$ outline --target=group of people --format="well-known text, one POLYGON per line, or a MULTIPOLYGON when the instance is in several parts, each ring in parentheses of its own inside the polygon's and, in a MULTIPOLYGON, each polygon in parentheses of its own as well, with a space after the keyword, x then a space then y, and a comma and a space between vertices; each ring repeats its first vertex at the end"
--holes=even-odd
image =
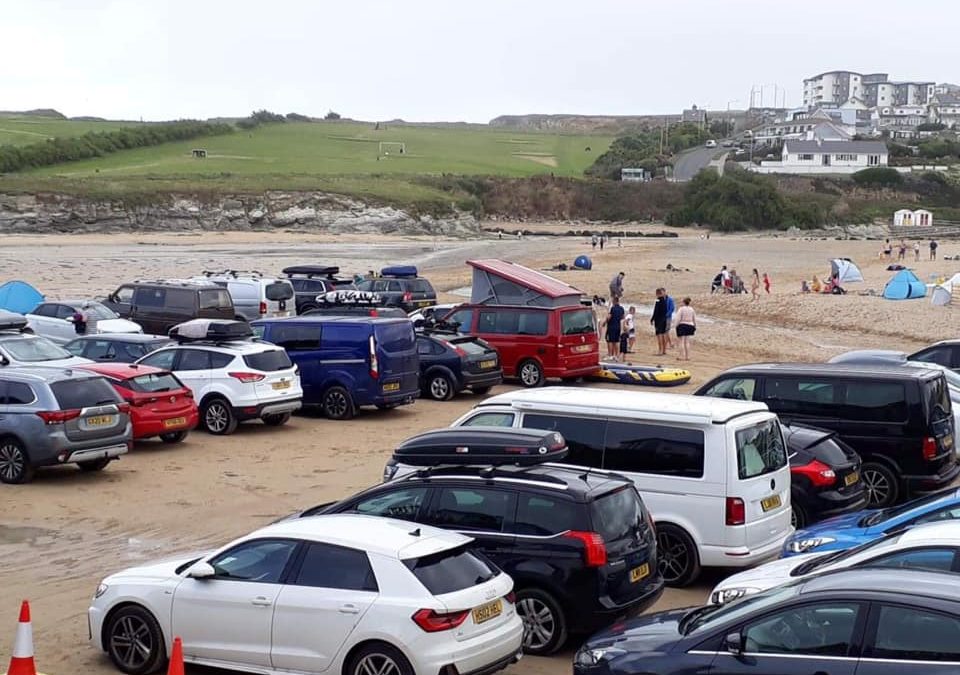
MULTIPOLYGON (((880 254, 881 258, 891 262, 894 249, 889 238, 885 239, 884 248, 880 254)), ((908 249, 908 246, 904 239, 901 239, 897 247, 897 261, 905 261, 908 249)), ((936 260, 938 242, 931 239, 928 245, 929 251, 929 260, 936 260)), ((919 241, 914 241, 913 248, 916 263, 921 260, 921 246, 919 241)))
POLYGON ((827 282, 822 283, 817 275, 813 275, 813 280, 809 283, 804 279, 801 283, 801 293, 821 293, 837 295, 846 294, 846 290, 842 288, 838 273, 834 273, 827 282))
MULTIPOLYGON (((745 283, 735 269, 728 269, 726 265, 722 265, 720 272, 714 278, 711 288, 711 292, 717 292, 735 294, 746 293, 745 283)), ((754 300, 758 300, 760 296, 761 285, 767 295, 771 293, 771 279, 767 273, 760 274, 755 267, 752 271, 750 291, 754 300)))
MULTIPOLYGON (((609 242, 609 236, 605 234, 593 234, 591 238, 591 244, 593 249, 596 250, 598 245, 601 251, 604 249, 605 244, 609 242)), ((617 241, 617 248, 622 247, 622 241, 618 236, 617 241)))

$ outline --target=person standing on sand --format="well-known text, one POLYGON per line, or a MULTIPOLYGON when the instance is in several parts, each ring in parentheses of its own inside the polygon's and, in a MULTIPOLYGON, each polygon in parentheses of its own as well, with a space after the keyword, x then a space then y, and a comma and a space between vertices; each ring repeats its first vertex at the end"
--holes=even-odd
POLYGON ((627 353, 633 353, 635 348, 636 338, 636 332, 635 315, 636 309, 634 306, 630 306, 625 319, 625 325, 627 328, 628 346, 627 353))
POLYGON ((599 241, 600 250, 603 251, 604 247, 604 245, 605 235, 601 234, 599 241))
POLYGON ((892 246, 888 237, 885 241, 884 249, 883 252, 885 257, 889 262, 892 258, 892 246))
POLYGON ((906 245, 905 240, 901 239, 898 249, 898 261, 905 261, 906 249, 906 245))
POLYGON ((665 288, 661 288, 662 291, 666 300, 666 325, 665 340, 668 348, 673 348, 673 341, 671 335, 671 330, 673 317, 675 310, 675 304, 673 299, 667 292, 665 288))
POLYGON ((611 298, 622 298, 624 293, 623 281, 625 274, 622 270, 609 282, 609 291, 611 298))
POLYGON ((752 297, 752 301, 757 301, 759 297, 760 279, 758 270, 755 267, 752 271, 751 290, 752 297))
POLYGON ((920 245, 918 240, 914 244, 915 261, 919 262, 920 260, 920 245))
POLYGON ((691 305, 691 299, 687 297, 682 300, 683 304, 677 313, 677 323, 676 332, 679 344, 679 353, 678 360, 690 361, 690 338, 696 333, 696 314, 691 305))
POLYGON ((666 295, 662 288, 656 289, 656 300, 650 322, 654 327, 658 348, 657 356, 661 356, 666 355, 667 339, 666 341, 667 323, 667 312, 666 295))
POLYGON ((764 288, 767 295, 769 295, 771 291, 770 292, 771 286, 771 281, 767 273, 764 271, 762 279, 764 288))
POLYGON ((620 342, 620 337, 624 315, 623 307, 619 303, 619 297, 615 295, 612 299, 612 304, 607 317, 604 323, 605 331, 605 337, 607 345, 608 359, 615 362, 618 360, 617 353, 620 342))
POLYGON ((936 260, 936 255, 938 244, 935 240, 931 240, 929 244, 929 260, 936 260))

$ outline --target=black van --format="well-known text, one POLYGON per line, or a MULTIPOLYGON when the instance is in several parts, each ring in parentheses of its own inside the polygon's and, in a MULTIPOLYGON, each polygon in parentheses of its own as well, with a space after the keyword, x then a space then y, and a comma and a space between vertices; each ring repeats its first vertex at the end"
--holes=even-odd
POLYGON ((726 371, 698 389, 695 395, 762 401, 787 424, 800 424, 832 430, 863 459, 861 473, 870 506, 885 507, 904 500, 913 492, 930 492, 950 484, 960 473, 955 452, 954 427, 948 386, 942 371, 898 366, 859 366, 840 364, 758 364, 738 367, 726 371))
POLYGON ((173 326, 197 318, 235 320, 244 320, 235 308, 228 290, 211 281, 168 281, 146 282, 138 281, 121 286, 101 302, 122 317, 140 324, 145 333, 166 335, 173 326))

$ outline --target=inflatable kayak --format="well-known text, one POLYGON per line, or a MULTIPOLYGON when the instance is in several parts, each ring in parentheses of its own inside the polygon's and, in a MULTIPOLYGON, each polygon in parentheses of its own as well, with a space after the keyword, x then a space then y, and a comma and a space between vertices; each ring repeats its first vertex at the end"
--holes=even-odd
POLYGON ((666 387, 683 385, 691 379, 691 373, 685 369, 643 366, 612 362, 600 362, 600 370, 588 378, 592 380, 641 385, 666 387))

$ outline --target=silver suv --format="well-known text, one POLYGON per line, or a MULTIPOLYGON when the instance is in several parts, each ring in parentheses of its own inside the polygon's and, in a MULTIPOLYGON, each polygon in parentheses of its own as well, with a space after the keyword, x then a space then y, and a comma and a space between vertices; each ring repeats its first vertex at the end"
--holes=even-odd
POLYGON ((16 484, 31 481, 37 467, 74 463, 83 471, 100 471, 112 460, 127 452, 132 438, 129 407, 103 377, 68 369, 40 367, 18 367, 0 370, 0 482, 16 484))

